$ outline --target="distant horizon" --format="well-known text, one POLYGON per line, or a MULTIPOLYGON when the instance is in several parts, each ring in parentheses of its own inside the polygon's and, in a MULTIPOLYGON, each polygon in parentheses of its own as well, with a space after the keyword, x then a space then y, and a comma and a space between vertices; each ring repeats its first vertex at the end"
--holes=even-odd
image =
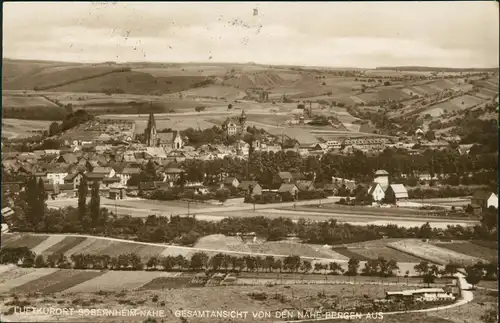
POLYGON ((55 63, 82 64, 96 64, 94 65, 110 63, 119 65, 134 64, 190 64, 211 65, 215 65, 219 64, 224 65, 246 65, 269 66, 301 67, 308 68, 344 69, 352 69, 371 70, 387 68, 388 69, 396 68, 400 69, 407 68, 445 69, 466 70, 485 70, 500 69, 500 66, 484 67, 458 67, 436 66, 414 65, 401 65, 397 66, 393 65, 370 67, 340 66, 328 66, 306 65, 282 64, 273 64, 254 62, 222 62, 214 61, 186 61, 182 62, 168 61, 128 61, 124 62, 108 61, 101 61, 83 62, 73 61, 57 60, 21 58, 3 57, 2 60, 25 61, 52 62, 55 63))
POLYGON ((379 67, 406 66, 440 66, 444 68, 488 68, 499 65, 499 26, 498 3, 493 1, 425 2, 183 2, 20 2, 3 3, 3 55, 17 59, 56 60, 64 62, 95 63, 109 61, 120 63, 141 61, 154 63, 167 62, 177 63, 196 62, 257 62, 264 65, 373 69, 379 67))

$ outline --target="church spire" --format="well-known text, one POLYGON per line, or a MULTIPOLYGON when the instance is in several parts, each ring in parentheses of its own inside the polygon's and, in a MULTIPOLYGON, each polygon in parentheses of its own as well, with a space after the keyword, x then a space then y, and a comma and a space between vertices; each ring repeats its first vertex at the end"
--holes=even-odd
POLYGON ((152 147, 156 146, 157 138, 157 131, 156 124, 153 112, 150 112, 148 122, 146 129, 146 142, 148 147, 152 147))

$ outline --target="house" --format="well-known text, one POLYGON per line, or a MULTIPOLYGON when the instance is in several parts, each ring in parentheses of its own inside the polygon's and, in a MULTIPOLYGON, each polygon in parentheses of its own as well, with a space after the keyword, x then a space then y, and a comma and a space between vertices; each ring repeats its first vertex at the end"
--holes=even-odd
POLYGON ((408 198, 408 192, 404 185, 402 184, 391 184, 387 189, 385 192, 385 196, 386 200, 390 203, 395 203, 401 200, 409 199, 408 198))
POLYGON ((115 176, 115 170, 111 167, 104 167, 98 166, 100 167, 94 167, 92 171, 93 173, 102 174, 106 177, 110 178, 115 176))
POLYGON ((280 194, 289 193, 295 198, 297 197, 299 191, 298 187, 294 184, 288 183, 284 183, 279 187, 278 191, 280 194))
POLYGON ((278 174, 274 175, 273 180, 274 183, 278 183, 281 184, 286 183, 290 183, 294 181, 293 175, 289 172, 279 172, 278 174))
POLYGON ((83 176, 81 172, 77 172, 69 174, 64 178, 64 184, 71 184, 73 185, 73 189, 78 189, 83 176))
POLYGON ((338 193, 338 186, 336 184, 328 183, 323 186, 323 191, 328 195, 337 195, 338 193))
POLYGON ((88 172, 92 172, 95 167, 99 167, 99 163, 97 161, 93 160, 87 160, 85 164, 86 169, 88 172))
POLYGON ((299 190, 299 191, 303 192, 308 191, 314 191, 315 189, 314 185, 312 181, 301 181, 296 184, 296 185, 299 190))
POLYGON ((476 191, 474 195, 471 199, 471 205, 476 205, 480 206, 483 210, 485 210, 492 206, 498 209, 498 199, 497 195, 491 192, 483 191, 476 191))
POLYGON ((241 116, 228 118, 223 122, 222 127, 222 129, 225 130, 228 136, 233 136, 233 135, 245 133, 247 128, 247 118, 244 110, 242 110, 241 116))
POLYGON ((121 180, 119 177, 115 176, 113 177, 105 177, 102 181, 102 183, 105 188, 109 188, 111 186, 109 185, 119 184, 121 180))
POLYGON ((46 178, 47 178, 49 182, 56 184, 64 184, 64 179, 68 174, 66 171, 61 169, 57 167, 47 170, 46 178))
POLYGON ((88 172, 84 174, 84 175, 87 180, 89 188, 90 187, 92 186, 94 182, 102 182, 102 180, 106 177, 105 174, 101 173, 88 172))
POLYGON ((386 191, 389 185, 389 174, 387 171, 383 170, 378 170, 375 172, 375 176, 373 182, 376 183, 380 184, 381 187, 383 191, 386 191))
POLYGON ((328 149, 339 150, 340 150, 342 146, 342 142, 335 140, 329 140, 331 141, 327 141, 326 144, 328 149))
POLYGON ((111 187, 109 191, 109 198, 111 199, 120 200, 126 197, 126 188, 124 187, 111 187))
POLYGON ((175 167, 168 167, 161 171, 160 172, 163 177, 163 182, 168 182, 169 186, 173 186, 175 184, 180 180, 183 173, 185 173, 185 170, 175 167))
POLYGON ((240 184, 239 183, 238 189, 247 191, 246 192, 246 194, 252 197, 259 195, 259 196, 262 195, 262 188, 258 182, 254 181, 243 180, 240 184))
POLYGON ((385 195, 385 193, 380 184, 378 183, 373 183, 368 190, 368 194, 372 196, 372 200, 376 202, 379 202, 384 199, 385 195))
POLYGON ((281 145, 282 151, 288 152, 286 151, 292 151, 296 152, 299 151, 300 147, 300 143, 296 140, 295 139, 287 138, 281 145))
POLYGON ((141 173, 141 169, 136 167, 128 167, 124 168, 121 172, 115 172, 115 174, 119 179, 120 177, 120 184, 123 185, 127 185, 127 184, 129 180, 133 175, 137 175, 141 173))
POLYGON ((78 159, 77 158, 74 154, 70 153, 66 153, 64 154, 59 156, 56 160, 56 162, 61 163, 69 164, 69 165, 78 163, 78 159))
POLYGON ((224 187, 229 188, 233 187, 237 189, 240 183, 237 178, 233 177, 228 177, 224 179, 223 183, 224 187))

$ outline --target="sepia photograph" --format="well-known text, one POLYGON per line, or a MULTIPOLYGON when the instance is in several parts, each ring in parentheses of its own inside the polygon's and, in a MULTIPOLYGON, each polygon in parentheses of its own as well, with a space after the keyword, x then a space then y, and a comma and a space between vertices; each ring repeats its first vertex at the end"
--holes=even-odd
POLYGON ((499 2, 495 1, 167 2, 100 1, 96 2, 3 1, 2 68, 0 295, 0 322, 179 323, 259 322, 346 323, 498 323, 498 194, 499 2))

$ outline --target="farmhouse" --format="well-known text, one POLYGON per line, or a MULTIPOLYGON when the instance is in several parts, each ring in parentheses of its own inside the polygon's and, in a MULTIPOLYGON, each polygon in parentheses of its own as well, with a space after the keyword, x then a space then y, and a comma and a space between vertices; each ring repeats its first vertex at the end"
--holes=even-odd
POLYGON ((401 200, 409 199, 408 198, 408 192, 403 184, 391 184, 389 186, 385 192, 385 197, 387 201, 391 203, 395 203, 401 200))
POLYGON ((495 193, 484 191, 477 191, 471 199, 471 205, 477 205, 481 207, 483 211, 487 209, 491 206, 495 206, 493 207, 498 208, 498 198, 495 193))

